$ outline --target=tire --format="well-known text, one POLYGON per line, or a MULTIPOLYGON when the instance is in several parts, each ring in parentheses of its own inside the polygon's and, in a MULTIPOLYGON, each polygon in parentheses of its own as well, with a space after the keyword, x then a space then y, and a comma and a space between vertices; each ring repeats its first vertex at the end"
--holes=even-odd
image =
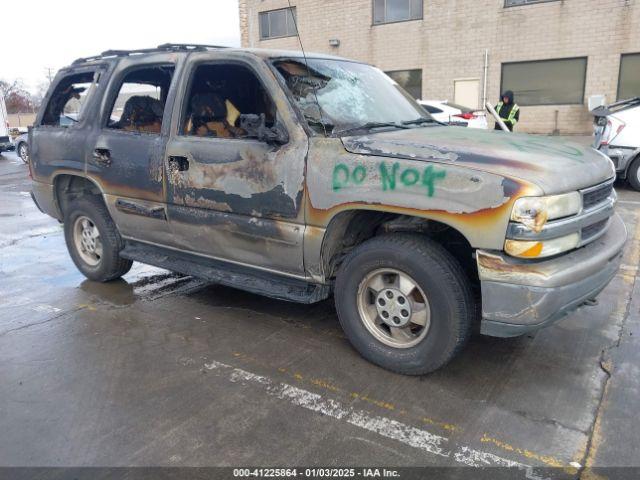
POLYGON ((25 164, 29 162, 28 145, 24 142, 19 143, 16 148, 16 152, 18 156, 25 164))
POLYGON ((345 259, 337 275, 335 286, 335 302, 340 323, 348 339, 362 356, 373 363, 394 372, 410 375, 422 375, 441 368, 460 351, 470 336, 475 313, 475 301, 467 278, 462 268, 452 255, 436 242, 420 235, 408 234, 390 234, 371 239, 354 249, 345 259), (412 307, 409 314, 410 321, 398 333, 399 341, 392 333, 390 322, 406 321, 407 311, 400 310, 407 300, 412 307), (428 320, 425 327, 412 322, 420 316, 424 319, 427 310, 428 320), (394 288, 401 277, 405 285, 402 290, 394 288), (406 280, 407 276, 415 285, 412 291, 406 280), (378 303, 381 298, 388 303, 379 309, 378 303), (381 319, 385 313, 394 318, 381 319), (377 288, 368 288, 369 282, 377 288), (392 295, 390 300, 383 295, 392 295), (379 276, 383 280, 381 289, 379 276), (376 316, 376 320, 366 320, 376 316))
POLYGON ((119 278, 130 270, 133 262, 120 257, 119 253, 125 245, 101 198, 96 196, 83 196, 71 202, 65 212, 64 221, 64 230, 67 247, 72 259, 76 266, 88 279, 100 282, 105 282, 119 278), (93 244, 93 253, 90 249, 93 244), (90 244, 92 238, 94 243, 90 244))
POLYGON ((627 172, 627 178, 632 188, 637 191, 640 191, 640 157, 636 157, 632 162, 627 172))

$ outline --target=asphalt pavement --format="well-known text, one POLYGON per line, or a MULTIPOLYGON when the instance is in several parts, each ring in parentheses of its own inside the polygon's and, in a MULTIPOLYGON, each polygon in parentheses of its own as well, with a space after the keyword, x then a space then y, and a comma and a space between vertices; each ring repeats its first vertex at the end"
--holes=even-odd
POLYGON ((620 182, 618 210, 630 231, 621 271, 599 297, 598 305, 581 308, 556 325, 521 338, 503 339, 475 336, 461 355, 440 371, 420 378, 393 374, 364 361, 342 335, 331 300, 309 306, 273 300, 138 264, 121 280, 102 285, 85 280, 68 256, 60 224, 39 212, 30 198, 27 167, 11 153, 0 156, 0 467, 109 466, 369 466, 512 467, 516 478, 608 478, 597 467, 640 467, 638 416, 640 385, 640 285, 636 282, 640 257, 640 194, 620 182))

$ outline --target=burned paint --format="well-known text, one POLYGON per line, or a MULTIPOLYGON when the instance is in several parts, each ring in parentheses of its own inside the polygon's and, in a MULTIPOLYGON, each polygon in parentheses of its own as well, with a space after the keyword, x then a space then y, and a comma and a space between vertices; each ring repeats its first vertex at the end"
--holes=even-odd
MULTIPOLYGON (((438 169, 431 165, 425 167, 415 168, 409 167, 402 169, 400 163, 396 162, 388 165, 384 160, 378 163, 380 187, 383 192, 390 191, 395 191, 397 187, 404 188, 413 187, 417 185, 425 190, 425 194, 429 197, 433 197, 435 190, 437 181, 446 178, 446 170, 438 169)), ((356 165, 351 169, 345 164, 340 163, 335 165, 333 172, 332 183, 334 192, 346 188, 353 186, 361 185, 365 180, 367 176, 367 168, 363 165, 356 165)), ((471 181, 479 181, 477 178, 471 181)))
POLYGON ((562 193, 588 187, 614 175, 611 165, 603 160, 602 155, 591 148, 550 137, 535 137, 519 134, 509 134, 448 127, 432 127, 389 131, 342 138, 345 149, 351 153, 371 156, 426 161, 434 163, 463 166, 502 176, 506 178, 523 178, 541 187, 546 194, 562 193))

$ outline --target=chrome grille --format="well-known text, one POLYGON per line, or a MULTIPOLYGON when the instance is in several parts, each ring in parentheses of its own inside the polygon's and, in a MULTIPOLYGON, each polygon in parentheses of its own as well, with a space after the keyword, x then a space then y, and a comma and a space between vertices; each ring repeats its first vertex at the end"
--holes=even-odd
POLYGON ((583 201, 583 209, 587 210, 603 202, 612 194, 613 190, 613 180, 604 183, 584 190, 582 191, 583 201))

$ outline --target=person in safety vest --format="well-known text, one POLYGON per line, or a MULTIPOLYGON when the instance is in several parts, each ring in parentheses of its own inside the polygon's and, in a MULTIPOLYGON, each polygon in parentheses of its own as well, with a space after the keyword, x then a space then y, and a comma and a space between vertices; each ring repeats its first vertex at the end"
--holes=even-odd
MULTIPOLYGON (((513 92, 509 90, 503 93, 502 100, 497 103, 495 109, 499 116, 511 132, 512 130, 513 132, 515 124, 519 121, 519 115, 520 107, 515 103, 513 92)), ((496 121, 495 130, 502 130, 496 121)))

